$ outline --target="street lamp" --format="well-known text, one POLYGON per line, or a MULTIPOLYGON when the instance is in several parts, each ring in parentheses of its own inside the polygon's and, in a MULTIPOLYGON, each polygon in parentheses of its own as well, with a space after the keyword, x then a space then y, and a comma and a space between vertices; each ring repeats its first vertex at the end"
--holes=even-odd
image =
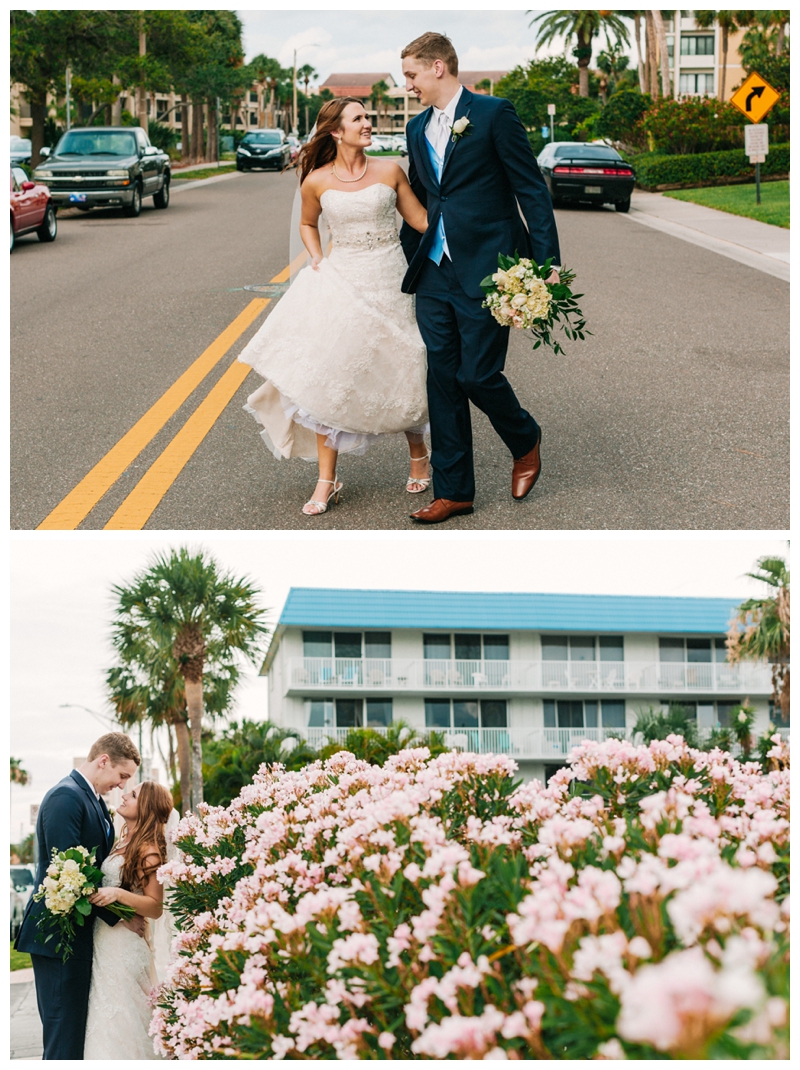
POLYGON ((321 47, 315 43, 309 43, 294 49, 293 56, 293 128, 292 133, 295 138, 298 134, 297 101, 297 52, 303 48, 310 47, 321 47))

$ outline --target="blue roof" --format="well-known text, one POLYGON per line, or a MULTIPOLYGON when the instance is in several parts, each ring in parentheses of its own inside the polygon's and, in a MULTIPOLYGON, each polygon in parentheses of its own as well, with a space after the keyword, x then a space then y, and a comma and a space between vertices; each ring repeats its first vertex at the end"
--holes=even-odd
POLYGON ((279 627, 296 626, 327 628, 408 628, 474 630, 539 630, 570 632, 635 632, 719 635, 726 633, 731 619, 741 599, 537 593, 494 593, 298 588, 291 588, 279 620, 279 627))

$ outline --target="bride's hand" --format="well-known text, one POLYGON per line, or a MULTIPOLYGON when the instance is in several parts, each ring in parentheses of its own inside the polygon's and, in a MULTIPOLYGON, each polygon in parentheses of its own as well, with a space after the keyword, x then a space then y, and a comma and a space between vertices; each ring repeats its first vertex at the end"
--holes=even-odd
POLYGON ((320 256, 312 256, 310 263, 313 270, 318 271, 323 258, 320 256))
POLYGON ((90 898, 90 903, 95 906, 100 907, 105 907, 114 902, 118 901, 120 889, 115 887, 105 887, 97 890, 90 898))

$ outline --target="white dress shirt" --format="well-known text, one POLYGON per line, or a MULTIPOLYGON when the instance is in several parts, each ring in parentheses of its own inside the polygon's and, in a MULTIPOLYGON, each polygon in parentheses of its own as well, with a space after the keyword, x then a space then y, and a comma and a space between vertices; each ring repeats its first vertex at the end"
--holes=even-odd
POLYGON ((98 791, 94 786, 88 779, 79 769, 74 769, 78 774, 85 782, 93 793, 95 797, 99 800, 100 796, 98 791))
MULTIPOLYGON (((454 124, 457 105, 464 88, 461 85, 443 110, 433 106, 432 113, 426 128, 425 136, 438 156, 443 160, 452 128, 454 124)), ((443 231, 443 250, 448 259, 452 259, 450 255, 446 235, 443 231)))

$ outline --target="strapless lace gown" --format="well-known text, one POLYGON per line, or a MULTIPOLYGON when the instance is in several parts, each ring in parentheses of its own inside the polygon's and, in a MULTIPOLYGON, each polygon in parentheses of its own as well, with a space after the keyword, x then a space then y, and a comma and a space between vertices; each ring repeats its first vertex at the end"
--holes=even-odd
MULTIPOLYGON (((111 927, 98 917, 94 925, 93 962, 84 1051, 84 1060, 154 1060, 160 1058, 155 1054, 152 1038, 147 1035, 152 1012, 149 1002, 149 993, 155 982, 152 951, 147 941, 119 923, 111 927)), ((102 864, 103 886, 121 886, 122 855, 108 857, 102 864)))
POLYGON ((427 425, 426 352, 416 324, 413 296, 401 293, 401 283, 407 266, 396 228, 396 192, 381 182, 355 192, 326 190, 320 199, 332 238, 332 251, 316 271, 305 267, 239 357, 267 381, 249 397, 246 408, 262 426, 262 438, 276 456, 317 460, 316 433, 326 434, 328 445, 342 452, 360 452, 382 435, 410 430, 422 433, 427 425))

